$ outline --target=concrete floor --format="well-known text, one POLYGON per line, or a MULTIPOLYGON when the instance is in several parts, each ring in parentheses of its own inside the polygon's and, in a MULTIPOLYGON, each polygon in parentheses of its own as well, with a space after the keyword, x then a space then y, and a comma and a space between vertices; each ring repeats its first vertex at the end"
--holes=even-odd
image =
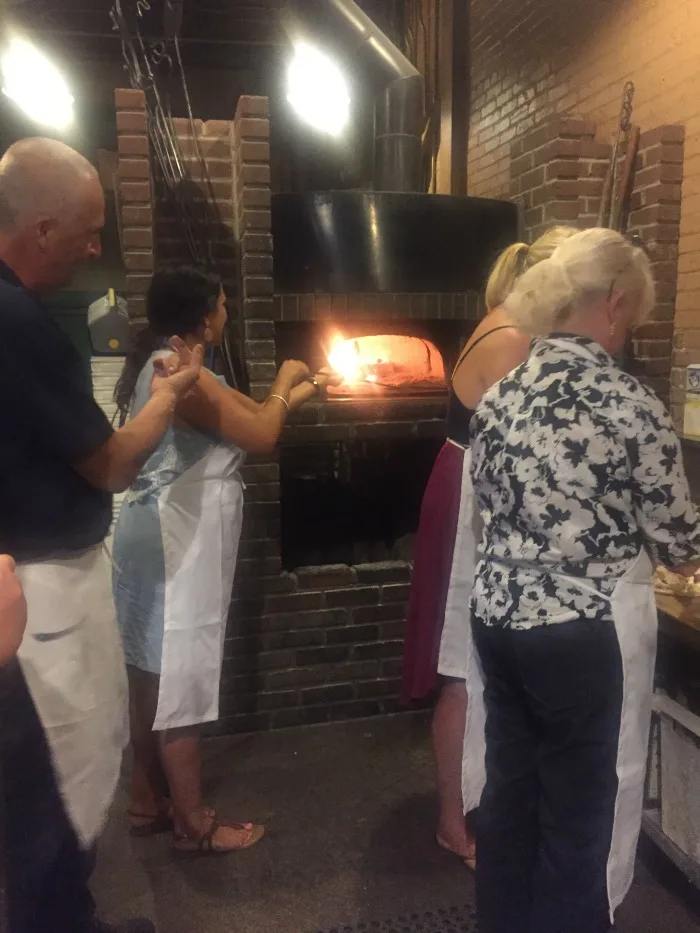
MULTIPOLYGON (((124 829, 125 794, 121 792, 100 848, 95 890, 101 912, 108 920, 143 914, 157 921, 159 933, 308 933, 394 917, 473 903, 473 878, 460 862, 433 844, 434 806, 427 720, 423 713, 209 741, 206 748, 207 799, 228 817, 261 821, 268 827, 265 839, 251 850, 228 857, 184 862, 171 859, 167 838, 131 840, 124 829)), ((618 933, 700 933, 700 918, 682 881, 653 859, 651 867, 640 864, 635 885, 618 918, 618 933)))

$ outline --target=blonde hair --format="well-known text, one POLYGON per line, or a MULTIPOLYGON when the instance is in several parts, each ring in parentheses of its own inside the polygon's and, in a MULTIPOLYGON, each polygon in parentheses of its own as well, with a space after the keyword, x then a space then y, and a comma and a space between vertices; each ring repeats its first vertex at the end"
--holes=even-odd
POLYGON ((617 232, 606 228, 592 228, 575 234, 564 241, 551 255, 523 274, 506 300, 505 307, 520 329, 529 334, 536 335, 551 333, 564 324, 571 314, 596 297, 610 293, 614 289, 634 295, 637 301, 637 310, 633 326, 639 325, 648 315, 655 303, 654 286, 648 259, 644 251, 617 232))
POLYGON ((563 241, 577 232, 576 228, 563 226, 555 226, 544 232, 531 246, 523 242, 513 244, 505 249, 499 256, 494 265, 487 283, 485 293, 485 303, 489 311, 502 305, 520 276, 531 267, 550 256, 563 241))

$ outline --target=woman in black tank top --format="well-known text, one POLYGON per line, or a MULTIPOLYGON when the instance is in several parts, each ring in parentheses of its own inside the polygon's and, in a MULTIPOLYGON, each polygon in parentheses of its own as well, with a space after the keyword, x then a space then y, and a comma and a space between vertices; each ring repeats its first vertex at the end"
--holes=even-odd
POLYGON ((459 856, 470 869, 475 865, 475 838, 463 813, 479 799, 481 786, 462 788, 462 752, 467 702, 466 663, 470 648, 469 606, 477 541, 469 523, 474 510, 470 478, 469 431, 473 410, 460 399, 454 387, 455 375, 471 363, 470 353, 484 341, 493 341, 493 356, 489 357, 489 384, 503 377, 519 361, 511 346, 515 343, 524 359, 527 343, 516 341, 519 334, 499 309, 521 273, 538 261, 549 256, 560 242, 576 230, 556 227, 530 246, 516 243, 501 254, 489 279, 485 294, 489 314, 479 329, 484 329, 464 350, 453 373, 447 413, 447 441, 437 458, 423 500, 414 553, 414 569, 405 636, 403 678, 403 698, 406 703, 434 694, 439 695, 433 720, 433 742, 439 803, 439 818, 436 836, 438 844, 459 856), (507 330, 514 332, 507 354, 497 332, 507 330), (499 376, 493 364, 506 357, 512 361, 499 376))
MULTIPOLYGON (((466 447, 469 443, 469 429, 474 410, 465 406, 456 394, 452 383, 449 391, 446 424, 446 430, 447 438, 466 447)), ((460 357, 453 372, 453 379, 459 369, 476 346, 492 334, 505 329, 516 330, 512 325, 504 324, 493 328, 480 336, 473 343, 469 344, 460 357)))

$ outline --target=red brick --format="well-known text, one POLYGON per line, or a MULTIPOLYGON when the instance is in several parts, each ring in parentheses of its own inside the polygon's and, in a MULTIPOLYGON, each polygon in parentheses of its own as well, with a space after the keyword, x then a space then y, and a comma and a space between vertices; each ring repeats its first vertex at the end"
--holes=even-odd
MULTIPOLYGON (((663 376, 667 376, 671 368, 671 360, 670 356, 666 356, 656 359, 646 359, 644 362, 644 369, 647 374, 651 376, 656 375, 663 376)), ((666 351, 668 354, 668 345, 666 345, 666 351)))
POLYGON ((534 166, 533 157, 532 153, 527 153, 522 156, 511 163, 511 177, 516 178, 528 171, 534 166))
POLYGON ((641 154, 641 160, 644 166, 647 167, 658 163, 673 164, 682 164, 684 160, 684 145, 667 145, 659 144, 648 149, 641 154))
POLYGON ((213 119, 202 123, 200 133, 201 137, 217 138, 226 137, 230 137, 232 126, 232 122, 227 120, 221 120, 213 119))
POLYGON ((271 178, 269 164, 245 164, 241 165, 238 171, 238 180, 239 186, 247 185, 258 186, 269 185, 271 178))
POLYGON ((241 200, 244 208, 269 208, 271 204, 271 191, 269 187, 255 187, 245 186, 242 191, 241 200))
POLYGON ((150 179, 150 164, 148 158, 135 158, 133 159, 120 159, 118 165, 118 173, 120 178, 125 179, 138 179, 145 180, 150 179))
POLYGON ((611 148, 609 144, 597 142, 593 140, 583 140, 580 145, 580 156, 585 159, 608 160, 611 156, 611 148))
POLYGON ((632 212, 629 219, 631 227, 641 227, 660 222, 679 223, 681 216, 681 208, 680 204, 678 205, 662 203, 663 204, 655 204, 632 212))
POLYGON ((243 275, 266 275, 271 276, 273 271, 273 259, 271 254, 267 253, 256 254, 254 253, 245 253, 242 259, 242 267, 243 275))
POLYGON ((245 210, 242 216, 243 228, 246 230, 257 230, 263 232, 271 230, 271 212, 268 210, 245 210))
POLYGON ((116 115, 117 133, 134 134, 146 133, 148 128, 147 116, 145 110, 138 110, 132 111, 118 110, 116 115))
POLYGON ((152 251, 138 250, 126 250, 124 258, 125 268, 130 272, 153 272, 153 255, 152 251))
MULTIPOLYGON (((635 339, 636 356, 642 358, 650 360, 655 359, 667 359, 670 365, 670 349, 671 343, 670 339, 666 340, 639 340, 635 339)), ((662 327, 667 325, 658 325, 662 327)))
POLYGON ((681 186, 678 184, 657 184, 645 189, 641 191, 635 191, 630 201, 631 209, 633 212, 643 207, 659 203, 680 203, 681 197, 681 186))
POLYGON ((128 156, 149 156, 149 138, 145 135, 127 135, 119 133, 117 141, 118 154, 128 156))
POLYGON ((244 298, 257 297, 267 297, 273 295, 273 284, 271 276, 245 276, 243 280, 243 290, 244 298))
POLYGON ((578 159, 581 154, 581 148, 583 144, 580 140, 572 139, 558 138, 537 149, 534 153, 534 162, 535 166, 546 164, 555 160, 578 159))
POLYGON ((137 249, 152 250, 153 244, 153 233, 151 227, 127 227, 123 229, 122 238, 122 244, 125 249, 137 249))
POLYGON ((151 226, 153 219, 153 215, 151 206, 142 204, 129 204, 121 206, 122 223, 126 226, 130 225, 137 226, 151 226))
POLYGON ((580 209, 578 200, 561 200, 557 201, 551 201, 544 205, 544 220, 567 220, 572 221, 578 218, 580 209))
POLYGON ((237 157, 241 163, 262 162, 269 162, 270 156, 270 150, 269 143, 265 142, 256 142, 244 140, 238 145, 237 152, 237 157))
POLYGON ((191 137, 193 133, 197 135, 201 135, 202 129, 202 121, 198 119, 192 121, 187 117, 176 117, 172 119, 172 127, 174 132, 177 136, 182 138, 191 137))
POLYGON ((273 239, 271 234, 260 231, 246 231, 241 239, 241 248, 243 253, 265 253, 272 252, 273 244, 273 239))
POLYGON ((635 339, 640 340, 658 340, 669 341, 673 338, 674 330, 674 322, 661 323, 655 322, 650 322, 643 325, 635 331, 635 339))
POLYGON ((608 171, 609 165, 609 161, 597 160, 592 161, 581 161, 581 176, 589 176, 598 179, 604 179, 608 171))
POLYGON ((682 144, 685 139, 685 127, 681 125, 664 125, 654 129, 643 132, 640 137, 639 145, 640 151, 659 144, 682 144))
POLYGON ((268 119, 246 117, 237 122, 236 129, 238 134, 241 139, 268 139, 270 135, 270 124, 268 119))
POLYGON ((546 166, 546 177, 547 181, 554 180, 561 178, 579 178, 582 164, 577 160, 555 160, 546 166))
POLYGON ((147 182, 125 182, 121 183, 119 188, 120 198, 125 202, 142 202, 149 203, 151 199, 151 184, 147 182))
POLYGON ((126 286, 128 295, 137 294, 145 294, 151 280, 151 275, 140 275, 130 274, 126 276, 126 286))
POLYGON ((519 180, 521 192, 539 187, 544 181, 544 167, 541 166, 530 171, 522 175, 519 180))
POLYGON ((269 116, 269 101, 267 97, 259 96, 241 95, 237 103, 235 118, 240 119, 246 117, 265 117, 269 116))
POLYGON ((644 169, 636 173, 634 179, 634 186, 637 191, 656 183, 681 183, 683 176, 683 168, 682 164, 676 163, 663 163, 659 162, 644 169))
POLYGON ((543 222, 544 217, 542 207, 537 207, 529 210, 525 211, 524 218, 526 228, 531 228, 543 222))
POLYGON ((118 110, 122 109, 126 110, 145 109, 146 105, 145 95, 143 91, 138 89, 133 89, 117 88, 115 91, 115 105, 118 110))

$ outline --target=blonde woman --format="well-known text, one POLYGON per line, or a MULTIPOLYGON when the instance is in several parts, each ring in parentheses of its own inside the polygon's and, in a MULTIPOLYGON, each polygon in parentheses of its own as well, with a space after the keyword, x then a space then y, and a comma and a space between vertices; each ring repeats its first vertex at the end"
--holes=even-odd
POLYGON ((486 730, 486 785, 480 802, 477 901, 481 933, 605 933, 631 883, 641 817, 656 640, 656 611, 651 579, 654 562, 691 574, 699 566, 700 527, 684 473, 680 445, 662 402, 648 389, 618 367, 613 358, 653 305, 654 290, 646 253, 612 230, 592 229, 568 238, 549 258, 524 274, 505 303, 505 310, 524 332, 548 335, 536 340, 527 360, 481 398, 471 426, 472 482, 484 528, 471 603, 473 634, 485 678, 486 730))
POLYGON ((480 784, 478 768, 467 794, 462 794, 462 755, 467 699, 465 683, 469 633, 468 608, 475 561, 475 541, 471 522, 474 510, 469 477, 469 427, 473 411, 484 391, 521 363, 528 353, 529 337, 519 331, 502 304, 521 274, 545 258, 575 230, 567 227, 553 227, 531 245, 516 243, 506 249, 496 262, 486 287, 487 317, 478 325, 458 360, 452 376, 447 421, 447 442, 438 456, 424 495, 416 544, 414 570, 405 639, 403 678, 403 698, 408 703, 438 692, 432 730, 439 808, 437 843, 461 858, 469 868, 474 868, 475 840, 463 814, 478 803, 480 784))

